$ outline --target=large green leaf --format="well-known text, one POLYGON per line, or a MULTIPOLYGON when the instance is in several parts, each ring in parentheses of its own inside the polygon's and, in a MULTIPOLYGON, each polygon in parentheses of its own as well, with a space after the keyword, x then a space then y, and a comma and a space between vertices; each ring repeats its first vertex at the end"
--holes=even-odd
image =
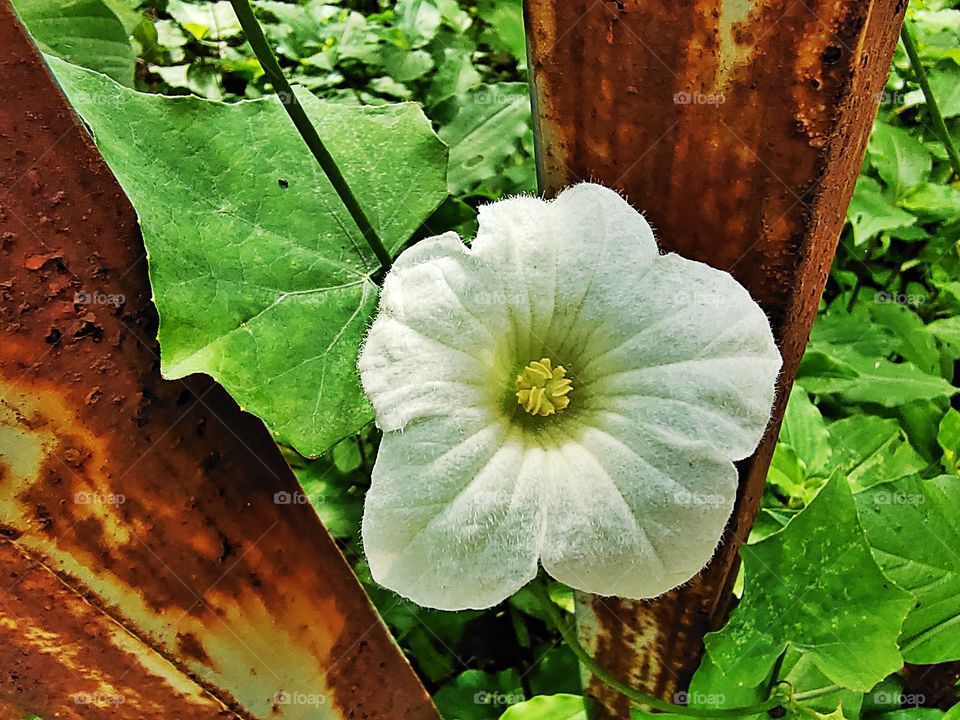
POLYGON ((872 487, 856 497, 861 520, 880 566, 893 581, 914 595, 916 601, 904 624, 900 644, 906 661, 919 664, 932 664, 960 659, 960 479, 954 476, 942 476, 929 480, 906 478, 872 487))
POLYGON ((14 7, 41 49, 78 65, 100 71, 125 85, 132 86, 134 81, 135 59, 128 33, 120 19, 102 0, 13 0, 14 7))
POLYGON ((725 628, 706 637, 706 646, 713 662, 737 685, 754 687, 768 676, 781 654, 790 647, 807 652, 813 665, 831 681, 849 689, 866 691, 903 663, 896 643, 900 628, 912 602, 908 594, 891 583, 877 567, 858 521, 852 493, 843 478, 828 481, 814 500, 781 531, 753 545, 742 546, 741 552, 745 567, 746 583, 743 599, 725 628))
MULTIPOLYGON (((93 129, 98 146, 140 215, 160 321, 163 374, 172 379, 199 372, 213 375, 248 410, 263 418, 274 433, 307 455, 317 454, 361 427, 372 417, 354 369, 358 348, 377 299, 377 289, 369 277, 377 267, 357 228, 274 98, 228 105, 192 98, 171 98, 132 92, 103 76, 51 59, 58 78, 80 114, 93 129)), ((305 93, 301 99, 384 242, 393 250, 403 244, 445 196, 445 150, 419 109, 411 104, 373 108, 326 104, 305 93)))

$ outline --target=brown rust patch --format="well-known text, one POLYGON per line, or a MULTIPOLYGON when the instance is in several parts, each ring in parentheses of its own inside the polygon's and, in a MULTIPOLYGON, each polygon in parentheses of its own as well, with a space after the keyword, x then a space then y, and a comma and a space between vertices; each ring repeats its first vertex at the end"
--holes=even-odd
MULTIPOLYGON (((296 482, 266 430, 206 377, 168 383, 159 378, 155 316, 134 212, 61 96, 4 2, 0 0, 0 64, 6 95, 0 110, 0 332, 0 448, 0 536, 83 598, 91 611, 125 629, 130 653, 144 663, 158 657, 222 708, 244 717, 437 718, 424 691, 373 610, 343 558, 309 506, 275 504, 274 493, 295 491, 296 482), (280 690, 324 697, 322 708, 273 703, 280 690)), ((44 653, 37 644, 50 636, 67 637, 72 619, 52 611, 17 628, 35 628, 33 649, 0 642, 0 666, 20 663, 20 682, 0 689, 0 707, 14 717, 54 706, 68 708, 68 693, 88 686, 71 684, 71 674, 48 686, 44 674, 51 663, 70 663, 69 654, 44 653)), ((105 651, 77 664, 118 679, 131 663, 105 651)), ((0 589, 0 622, 18 623, 1 605, 12 565, 3 558, 4 582, 0 589)))
MULTIPOLYGON (((537 126, 539 172, 544 190, 550 194, 577 180, 594 179, 619 188, 653 223, 662 247, 732 272, 752 293, 771 318, 785 362, 772 428, 754 457, 741 464, 741 495, 725 546, 698 580, 653 602, 632 604, 598 599, 588 602, 584 635, 616 673, 666 697, 685 685, 699 661, 704 631, 724 617, 740 539, 747 534, 759 502, 782 411, 825 282, 905 9, 903 1, 785 0, 623 0, 616 5, 586 0, 525 0, 537 126)), ((589 689, 605 703, 605 717, 626 717, 624 700, 594 682, 589 689)))
POLYGON ((3 592, 0 602, 0 641, 4 660, 0 673, 0 707, 11 708, 0 717, 19 718, 28 711, 42 717, 93 720, 130 718, 183 720, 237 717, 206 691, 155 652, 144 651, 143 645, 105 614, 97 610, 58 579, 54 574, 8 541, 0 540, 0 565, 3 569, 3 592), (24 708, 23 697, 30 697, 30 708, 24 708))

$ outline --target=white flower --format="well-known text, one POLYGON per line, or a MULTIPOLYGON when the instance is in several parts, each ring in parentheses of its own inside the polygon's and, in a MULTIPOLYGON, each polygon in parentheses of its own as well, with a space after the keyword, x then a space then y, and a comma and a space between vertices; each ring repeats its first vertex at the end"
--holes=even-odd
POLYGON ((752 454, 768 422, 780 360, 765 314, 729 274, 673 254, 660 255, 647 221, 612 189, 581 183, 549 202, 525 196, 481 207, 478 236, 468 250, 454 232, 424 240, 400 255, 384 282, 379 314, 371 328, 359 362, 362 383, 384 432, 364 510, 362 536, 373 579, 421 605, 443 609, 485 608, 500 602, 536 576, 539 562, 555 578, 581 591, 639 599, 660 595, 693 577, 710 560, 734 504, 737 475, 732 462, 752 454))

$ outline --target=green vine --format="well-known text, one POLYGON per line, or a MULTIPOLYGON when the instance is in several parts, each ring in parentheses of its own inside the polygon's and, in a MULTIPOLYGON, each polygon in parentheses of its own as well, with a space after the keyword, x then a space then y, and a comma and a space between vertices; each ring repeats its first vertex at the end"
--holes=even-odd
POLYGON ((375 255, 380 265, 381 277, 389 269, 392 259, 376 231, 364 212, 335 161, 322 141, 286 78, 269 44, 248 0, 230 0, 245 35, 258 60, 289 116, 375 255))
POLYGON ((954 177, 960 178, 960 154, 948 130, 937 99, 931 87, 909 22, 905 21, 901 30, 901 39, 908 57, 916 80, 924 96, 930 114, 934 129, 945 149, 949 158, 954 177))

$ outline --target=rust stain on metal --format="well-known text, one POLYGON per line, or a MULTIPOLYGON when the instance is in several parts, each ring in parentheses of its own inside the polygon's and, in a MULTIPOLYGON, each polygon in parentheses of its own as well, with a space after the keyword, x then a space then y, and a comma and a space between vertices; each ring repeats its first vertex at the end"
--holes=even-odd
POLYGON ((69 720, 106 720, 110 718, 133 718, 183 720, 198 718, 235 718, 239 717, 160 655, 144 649, 141 641, 70 589, 55 574, 8 540, 0 540, 0 564, 5 591, 0 611, 0 646, 5 647, 0 683, 6 689, 0 693, 0 717, 20 719, 27 713, 17 697, 31 696, 30 711, 43 717, 57 717, 69 720))
POLYGON ((206 377, 168 383, 159 377, 154 312, 134 213, 5 3, 0 1, 0 68, 6 83, 0 115, 0 458, 0 717, 180 717, 437 719, 430 700, 374 611, 344 559, 309 505, 274 503, 274 494, 299 489, 267 431, 206 377), (113 707, 77 706, 76 693, 125 698, 113 707))
MULTIPOLYGON (((685 685, 700 659, 703 634, 725 616, 740 543, 749 531, 760 497, 784 406, 829 269, 906 6, 904 0, 814 0, 798 3, 782 0, 525 0, 542 187, 550 193, 578 180, 595 179, 621 189, 653 224, 663 247, 733 273, 747 287, 770 316, 785 362, 773 423, 757 454, 741 464, 740 498, 724 544, 707 570, 691 584, 648 604, 582 597, 583 634, 611 671, 666 698, 685 685)), ((606 717, 627 717, 626 703, 595 681, 588 689, 604 703, 606 717)))

